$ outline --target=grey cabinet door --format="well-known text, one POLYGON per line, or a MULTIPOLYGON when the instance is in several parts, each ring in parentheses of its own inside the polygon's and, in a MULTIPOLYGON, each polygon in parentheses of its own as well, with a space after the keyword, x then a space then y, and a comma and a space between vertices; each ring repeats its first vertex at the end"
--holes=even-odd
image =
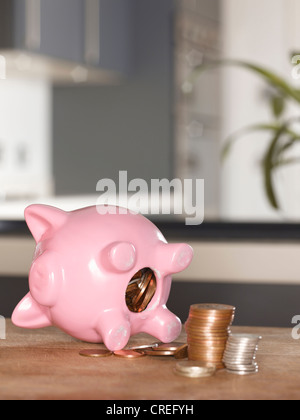
POLYGON ((14 43, 15 48, 55 58, 78 62, 83 62, 84 58, 83 48, 84 42, 84 4, 85 0, 12 0, 14 7, 14 14, 12 23, 14 43))
POLYGON ((100 3, 100 18, 99 22, 100 36, 100 43, 99 41, 100 52, 99 56, 100 60, 99 65, 103 68, 120 72, 125 74, 130 72, 132 70, 134 47, 135 14, 136 8, 136 0, 98 0, 100 3))
POLYGON ((0 9, 6 16, 10 15, 10 26, 12 31, 11 42, 7 33, 7 29, 4 25, 6 19, 0 17, 0 35, 2 34, 0 41, 0 46, 33 52, 40 55, 64 60, 97 68, 128 74, 131 69, 133 61, 135 20, 137 0, 0 0, 4 2, 0 9))
POLYGON ((83 62, 84 58, 84 0, 40 0, 40 26, 41 30, 40 49, 41 54, 53 57, 76 62, 83 62))

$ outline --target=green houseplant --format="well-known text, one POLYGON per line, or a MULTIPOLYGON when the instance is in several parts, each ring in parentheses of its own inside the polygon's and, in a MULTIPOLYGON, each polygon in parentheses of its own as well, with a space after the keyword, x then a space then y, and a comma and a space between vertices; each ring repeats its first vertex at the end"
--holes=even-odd
POLYGON ((265 132, 271 138, 266 152, 262 160, 262 169, 264 177, 264 186, 270 205, 278 211, 280 207, 274 186, 274 179, 273 174, 276 169, 288 165, 300 163, 300 157, 288 157, 291 150, 295 144, 300 142, 300 129, 296 127, 300 120, 300 91, 274 72, 255 64, 243 61, 235 60, 223 60, 197 66, 190 75, 187 84, 192 88, 203 72, 221 65, 242 67, 256 74, 264 80, 270 88, 269 103, 272 113, 273 119, 269 122, 261 122, 257 124, 246 127, 233 134, 226 140, 221 157, 225 159, 230 152, 235 142, 245 135, 257 131, 265 132), (299 106, 299 115, 292 118, 286 116, 286 109, 289 101, 299 106))

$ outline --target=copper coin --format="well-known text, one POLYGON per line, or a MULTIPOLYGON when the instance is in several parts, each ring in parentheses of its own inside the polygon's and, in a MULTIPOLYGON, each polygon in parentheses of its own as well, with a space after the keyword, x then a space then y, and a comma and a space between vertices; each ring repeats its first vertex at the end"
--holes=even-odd
POLYGON ((164 343, 156 343, 158 344, 157 347, 153 348, 153 350, 158 351, 162 350, 165 351, 171 351, 175 352, 184 345, 186 344, 178 342, 174 342, 172 343, 168 343, 170 344, 164 343))
POLYGON ((119 351, 115 351, 114 354, 117 357, 130 359, 134 359, 138 358, 143 357, 146 355, 144 352, 140 351, 140 352, 132 350, 121 350, 119 351))
POLYGON ((149 284, 150 280, 148 276, 144 276, 142 280, 138 285, 139 287, 139 291, 133 299, 133 304, 137 306, 140 300, 143 296, 146 291, 149 284))
POLYGON ((188 346, 189 345, 185 344, 183 345, 177 349, 174 355, 175 359, 184 359, 188 357, 188 346))
POLYGON ((142 270, 139 271, 133 276, 132 281, 135 280, 140 279, 141 278, 143 273, 142 274, 142 270))
POLYGON ((159 351, 155 349, 151 350, 145 350, 144 353, 149 356, 174 356, 175 352, 173 351, 165 350, 161 350, 159 351))
POLYGON ((126 349, 124 350, 138 350, 151 349, 157 347, 158 345, 157 343, 153 343, 153 344, 138 345, 129 347, 126 349))
POLYGON ((80 356, 92 358, 99 358, 108 357, 112 355, 113 354, 111 351, 107 350, 100 350, 94 349, 90 349, 88 350, 83 350, 79 352, 80 356))
POLYGON ((195 304, 191 306, 191 310, 194 311, 198 312, 199 311, 222 311, 226 312, 232 311, 236 309, 234 306, 219 304, 214 304, 211 303, 207 304, 195 304))
POLYGON ((143 312, 148 306, 156 292, 156 281, 153 279, 152 278, 143 296, 142 297, 142 301, 137 303, 137 306, 140 306, 138 310, 138 312, 143 312))

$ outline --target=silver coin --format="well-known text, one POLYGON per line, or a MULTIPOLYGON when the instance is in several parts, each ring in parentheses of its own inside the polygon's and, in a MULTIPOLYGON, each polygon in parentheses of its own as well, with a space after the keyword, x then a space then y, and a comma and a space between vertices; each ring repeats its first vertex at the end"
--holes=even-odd
POLYGON ((226 367, 232 370, 251 370, 256 368, 259 366, 256 364, 247 364, 249 365, 237 364, 228 363, 227 362, 226 367))
POLYGON ((238 365, 250 365, 254 362, 253 360, 237 359, 223 359, 223 363, 227 365, 229 364, 238 365))
POLYGON ((263 338, 259 335, 251 334, 238 333, 234 333, 229 337, 232 339, 246 339, 250 340, 257 339, 261 339, 263 338))
POLYGON ((225 346, 234 350, 239 349, 257 349, 259 343, 246 344, 240 343, 235 343, 227 342, 225 346))
POLYGON ((238 343, 256 343, 260 341, 261 339, 261 337, 256 337, 250 338, 242 336, 237 336, 230 334, 228 338, 229 342, 238 343))
POLYGON ((225 349, 224 354, 231 356, 235 356, 238 357, 239 355, 242 356, 250 357, 251 356, 256 355, 256 352, 242 352, 244 351, 237 352, 233 352, 226 350, 225 349))
POLYGON ((257 364, 256 366, 238 365, 226 364, 226 368, 233 371, 242 371, 240 372, 247 371, 252 371, 257 369, 258 368, 257 364))
POLYGON ((234 351, 243 350, 249 350, 253 351, 258 349, 258 345, 251 345, 253 346, 247 345, 236 345, 227 342, 226 347, 228 349, 230 349, 234 351))
POLYGON ((259 369, 257 369, 251 372, 248 372, 234 371, 227 369, 227 371, 228 373, 237 375, 242 376, 251 375, 255 374, 259 372, 259 369))
POLYGON ((256 360, 256 356, 254 355, 246 356, 248 355, 225 355, 224 353, 223 358, 225 360, 247 360, 251 362, 251 361, 256 360))

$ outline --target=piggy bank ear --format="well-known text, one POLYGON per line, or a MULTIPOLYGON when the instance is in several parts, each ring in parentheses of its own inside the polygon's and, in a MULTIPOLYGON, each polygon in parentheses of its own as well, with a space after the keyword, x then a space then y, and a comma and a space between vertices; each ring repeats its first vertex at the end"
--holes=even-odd
POLYGON ((189 245, 181 243, 177 244, 171 244, 161 243, 158 247, 156 251, 156 256, 157 266, 164 272, 169 274, 173 274, 181 272, 187 268, 190 265, 193 258, 193 249, 189 245))
POLYGON ((49 309, 41 306, 32 298, 31 293, 28 293, 17 306, 14 311, 11 318, 14 325, 23 328, 30 328, 28 329, 37 328, 42 328, 47 327, 52 325, 50 320, 50 316, 49 309))
POLYGON ((131 270, 134 266, 136 262, 136 251, 134 245, 128 242, 116 242, 109 245, 104 251, 102 255, 102 261, 105 267, 112 271, 121 272, 127 272, 131 270))
POLYGON ((50 236, 59 228, 66 222, 68 215, 67 213, 59 209, 50 206, 40 205, 32 205, 27 207, 25 211, 25 218, 28 226, 36 242, 37 243, 46 238, 50 236))

